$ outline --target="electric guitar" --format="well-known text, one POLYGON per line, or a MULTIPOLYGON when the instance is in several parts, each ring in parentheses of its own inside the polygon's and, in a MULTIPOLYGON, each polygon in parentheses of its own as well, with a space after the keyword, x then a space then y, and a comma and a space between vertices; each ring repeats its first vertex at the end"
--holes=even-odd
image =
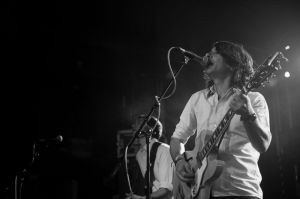
MULTIPOLYGON (((191 197, 189 198, 208 199, 210 196, 211 186, 214 180, 216 180, 220 175, 222 171, 224 163, 223 161, 217 159, 218 153, 218 149, 217 144, 221 142, 225 133, 226 132, 235 113, 232 109, 229 109, 219 124, 211 135, 207 140, 206 144, 205 144, 200 151, 200 142, 196 139, 194 149, 191 151, 185 151, 185 157, 186 161, 188 161, 192 168, 195 173, 195 178, 194 182, 188 185, 189 189, 191 193, 185 193, 191 197)), ((242 93, 246 94, 250 91, 263 85, 271 78, 275 76, 274 72, 281 69, 280 61, 283 60, 288 61, 281 52, 276 52, 274 55, 267 58, 264 63, 257 68, 253 76, 247 84, 241 89, 242 93)))

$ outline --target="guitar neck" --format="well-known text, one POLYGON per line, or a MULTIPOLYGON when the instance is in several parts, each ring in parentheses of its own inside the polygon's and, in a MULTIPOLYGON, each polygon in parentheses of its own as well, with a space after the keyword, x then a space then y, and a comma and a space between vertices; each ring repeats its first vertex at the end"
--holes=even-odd
MULTIPOLYGON (((199 153, 198 151, 197 158, 200 162, 201 161, 206 157, 207 157, 210 152, 216 145, 219 140, 220 143, 223 138, 223 136, 227 130, 231 121, 231 120, 235 114, 235 112, 231 109, 229 109, 218 126, 215 130, 210 138, 203 148, 199 153)), ((247 94, 251 89, 251 87, 244 87, 240 90, 243 94, 247 94)))
POLYGON ((201 151, 198 152, 197 157, 198 161, 202 161, 205 157, 207 157, 211 150, 216 146, 217 142, 222 140, 223 136, 228 128, 231 120, 235 114, 235 112, 231 109, 229 109, 218 126, 215 130, 210 138, 201 151))

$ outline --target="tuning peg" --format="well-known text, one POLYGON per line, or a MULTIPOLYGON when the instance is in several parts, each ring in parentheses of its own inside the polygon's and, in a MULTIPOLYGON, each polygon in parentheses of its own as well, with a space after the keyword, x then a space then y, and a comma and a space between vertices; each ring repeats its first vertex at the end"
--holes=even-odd
POLYGON ((278 59, 276 62, 276 66, 274 68, 277 70, 281 70, 282 68, 280 64, 280 61, 278 59))
POLYGON ((288 62, 288 58, 286 58, 282 52, 278 53, 280 54, 280 58, 287 62, 288 62))

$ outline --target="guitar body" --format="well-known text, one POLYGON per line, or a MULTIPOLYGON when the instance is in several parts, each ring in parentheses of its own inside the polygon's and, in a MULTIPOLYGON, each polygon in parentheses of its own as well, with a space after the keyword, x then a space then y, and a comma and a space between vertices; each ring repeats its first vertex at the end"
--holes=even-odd
POLYGON ((224 162, 217 159, 217 154, 211 154, 213 155, 209 155, 209 157, 203 160, 203 166, 199 169, 197 169, 196 174, 195 183, 192 187, 192 198, 203 199, 208 199, 210 198, 211 188, 212 183, 221 175, 223 168, 224 162))
POLYGON ((180 181, 180 179, 176 176, 178 175, 174 175, 173 180, 173 186, 177 188, 174 189, 178 189, 174 195, 175 199, 209 199, 210 197, 211 188, 212 184, 220 175, 222 173, 224 162, 218 159, 218 151, 216 150, 210 152, 210 154, 201 161, 197 158, 199 151, 202 147, 201 146, 201 142, 197 139, 195 142, 195 148, 191 151, 186 151, 185 154, 189 164, 190 164, 192 169, 195 173, 195 178, 193 183, 188 184, 180 181))
MULTIPOLYGON (((189 162, 194 172, 195 170, 195 178, 194 183, 191 184, 191 192, 190 194, 192 199, 209 199, 211 190, 211 186, 214 181, 221 175, 223 169, 224 161, 218 160, 218 150, 216 149, 211 151, 207 157, 206 157, 201 161, 199 161, 198 155, 199 149, 202 149, 200 142, 197 138, 193 151, 186 151, 186 156, 189 161, 189 162)), ((208 136, 205 137, 208 138, 208 136)))

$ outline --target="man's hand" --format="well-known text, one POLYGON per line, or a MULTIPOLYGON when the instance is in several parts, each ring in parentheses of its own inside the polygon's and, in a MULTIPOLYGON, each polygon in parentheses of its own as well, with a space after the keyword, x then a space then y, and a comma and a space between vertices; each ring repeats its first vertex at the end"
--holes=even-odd
POLYGON ((179 179, 183 181, 184 182, 189 183, 193 182, 193 181, 195 177, 195 173, 192 169, 190 164, 183 159, 179 160, 176 164, 176 173, 179 179))
POLYGON ((229 104, 230 108, 235 111, 236 114, 241 115, 249 114, 254 113, 254 111, 251 104, 250 99, 247 95, 243 94, 239 93, 241 94, 235 94, 229 104))

